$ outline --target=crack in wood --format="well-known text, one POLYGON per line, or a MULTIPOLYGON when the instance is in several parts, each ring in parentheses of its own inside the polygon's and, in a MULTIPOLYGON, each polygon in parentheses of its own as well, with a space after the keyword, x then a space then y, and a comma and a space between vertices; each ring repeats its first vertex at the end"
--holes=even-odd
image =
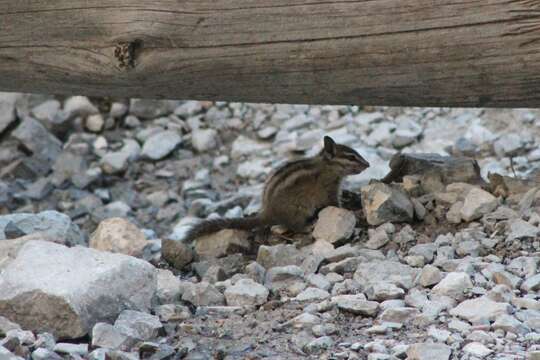
POLYGON ((512 7, 509 11, 511 19, 512 28, 502 35, 505 36, 512 36, 526 38, 519 43, 518 47, 522 48, 540 43, 540 1, 536 0, 509 0, 508 5, 512 7))

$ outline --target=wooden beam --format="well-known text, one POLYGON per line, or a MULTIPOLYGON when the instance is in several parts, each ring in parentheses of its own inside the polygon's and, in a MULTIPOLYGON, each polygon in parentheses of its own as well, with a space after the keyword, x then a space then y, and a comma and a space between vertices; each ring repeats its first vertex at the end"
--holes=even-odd
POLYGON ((9 91, 137 97, 297 103, 448 106, 540 107, 540 2, 532 0, 255 0, 42 0, 22 1, 0 0, 0 90, 9 91))

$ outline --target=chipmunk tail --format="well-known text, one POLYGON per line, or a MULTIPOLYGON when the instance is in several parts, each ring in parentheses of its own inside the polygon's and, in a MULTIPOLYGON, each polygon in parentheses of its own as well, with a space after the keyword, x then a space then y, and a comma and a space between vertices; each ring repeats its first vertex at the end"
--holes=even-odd
POLYGON ((205 220, 193 226, 187 233, 183 240, 184 242, 189 243, 202 236, 217 232, 224 229, 250 230, 263 227, 269 225, 259 216, 252 216, 254 217, 240 218, 221 218, 205 220))

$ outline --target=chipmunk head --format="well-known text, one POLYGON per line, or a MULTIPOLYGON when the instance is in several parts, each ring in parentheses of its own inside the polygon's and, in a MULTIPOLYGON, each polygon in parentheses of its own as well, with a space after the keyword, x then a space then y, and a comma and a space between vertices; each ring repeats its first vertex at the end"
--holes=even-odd
POLYGON ((324 147, 321 153, 322 158, 329 164, 327 165, 334 167, 340 173, 344 175, 351 175, 360 173, 370 166, 369 162, 367 161, 353 149, 347 146, 335 143, 333 139, 325 135, 324 140, 324 147))

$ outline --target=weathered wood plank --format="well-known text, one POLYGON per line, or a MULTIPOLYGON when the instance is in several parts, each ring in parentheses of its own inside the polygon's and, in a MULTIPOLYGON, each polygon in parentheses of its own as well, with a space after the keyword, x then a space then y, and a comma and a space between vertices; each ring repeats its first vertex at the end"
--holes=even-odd
POLYGON ((540 107, 540 2, 529 0, 408 0, 154 0, 44 0, 20 1, 0 0, 0 90, 15 91, 141 97, 303 103, 383 104, 387 105, 540 107))

